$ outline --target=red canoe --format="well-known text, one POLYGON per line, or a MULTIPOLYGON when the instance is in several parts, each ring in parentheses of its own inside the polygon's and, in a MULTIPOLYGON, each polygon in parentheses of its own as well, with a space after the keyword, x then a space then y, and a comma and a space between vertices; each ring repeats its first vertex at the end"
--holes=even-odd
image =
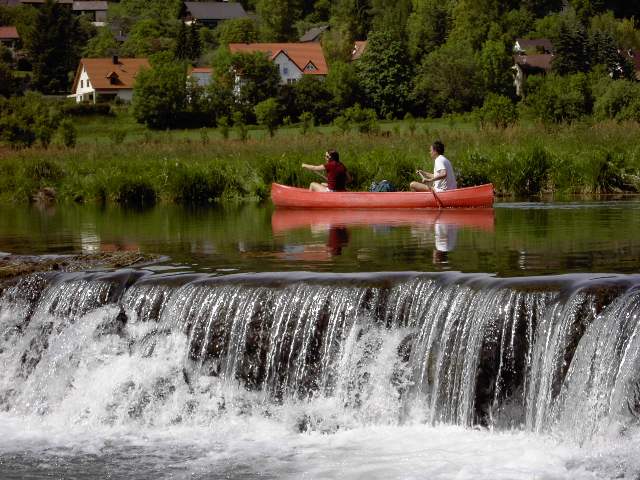
POLYGON ((301 208, 364 208, 368 209, 383 208, 468 208, 489 207, 493 206, 493 185, 489 184, 434 193, 430 192, 312 192, 307 189, 293 187, 272 183, 271 196, 274 205, 278 207, 301 208))

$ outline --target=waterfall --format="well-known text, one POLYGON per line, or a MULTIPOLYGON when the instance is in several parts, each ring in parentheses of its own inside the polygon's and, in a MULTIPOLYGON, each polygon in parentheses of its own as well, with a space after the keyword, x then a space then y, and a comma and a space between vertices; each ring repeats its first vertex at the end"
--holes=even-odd
POLYGON ((37 416, 75 423, 162 425, 184 423, 208 424, 225 415, 294 416, 298 428, 328 431, 359 424, 441 423, 564 432, 581 440, 609 428, 624 429, 640 417, 640 278, 629 276, 590 277, 586 275, 497 280, 487 275, 402 273, 398 274, 243 274, 223 276, 183 275, 156 275, 140 270, 124 270, 110 273, 42 274, 29 276, 0 293, 0 409, 28 417, 37 416))

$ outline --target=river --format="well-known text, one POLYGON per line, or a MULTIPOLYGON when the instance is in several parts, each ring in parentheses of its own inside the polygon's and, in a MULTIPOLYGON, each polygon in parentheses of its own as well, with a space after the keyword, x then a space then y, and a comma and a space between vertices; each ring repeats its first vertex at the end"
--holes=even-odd
POLYGON ((640 200, 498 203, 493 209, 431 212, 275 211, 267 206, 222 207, 191 211, 168 206, 142 211, 74 206, 0 209, 0 251, 30 256, 130 249, 165 255, 160 263, 135 269, 73 273, 53 272, 28 276, 0 293, 0 478, 219 478, 588 479, 639 478, 640 467, 640 200))

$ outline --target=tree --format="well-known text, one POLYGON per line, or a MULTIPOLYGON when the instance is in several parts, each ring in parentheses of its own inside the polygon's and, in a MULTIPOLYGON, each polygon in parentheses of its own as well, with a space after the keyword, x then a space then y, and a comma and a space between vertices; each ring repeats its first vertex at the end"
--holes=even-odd
POLYGON ((38 11, 34 27, 30 31, 26 39, 26 45, 29 57, 32 62, 33 71, 32 80, 35 88, 45 93, 56 93, 69 91, 70 83, 70 72, 74 71, 80 58, 80 46, 85 44, 87 38, 82 30, 78 19, 72 15, 70 9, 60 5, 52 0, 47 0, 38 11))
POLYGON ((554 43, 554 57, 552 65, 554 71, 561 75, 565 75, 580 72, 587 72, 590 68, 590 61, 588 49, 588 39, 586 31, 584 27, 577 19, 574 15, 565 15, 560 23, 558 35, 554 43))
POLYGON ((497 128, 505 128, 515 123, 518 117, 516 108, 511 99, 505 96, 491 93, 485 98, 484 104, 478 113, 483 124, 490 124, 497 128))
POLYGON ((271 137, 273 137, 278 124, 280 120, 279 107, 275 98, 269 98, 257 104, 254 108, 255 115, 258 123, 267 129, 271 137))
POLYGON ((4 101, 0 101, 0 139, 6 142, 14 148, 23 148, 32 146, 38 140, 43 148, 48 146, 61 120, 60 112, 55 106, 45 100, 41 95, 34 92, 28 92, 24 97, 17 97, 4 101))
POLYGON ((216 34, 220 45, 225 46, 231 43, 252 43, 258 41, 258 33, 255 22, 254 20, 247 18, 239 18, 235 19, 229 19, 219 24, 216 28, 216 34))
POLYGON ((543 17, 551 13, 557 12, 561 10, 563 6, 563 0, 522 0, 521 4, 523 8, 533 13, 537 17, 543 17))
POLYGON ((473 107, 478 106, 482 103, 483 96, 483 83, 476 57, 473 52, 468 46, 448 42, 425 57, 416 74, 416 83, 413 93, 413 97, 417 105, 423 110, 422 114, 439 115, 446 113, 470 111, 473 107))
POLYGON ((360 89, 358 76, 353 63, 336 62, 333 63, 325 80, 324 84, 332 96, 335 104, 337 108, 341 109, 349 107, 355 104, 360 97, 360 89))
POLYGON ((202 45, 200 39, 198 26, 193 22, 189 30, 188 45, 188 58, 196 62, 200 57, 202 53, 202 45))
POLYGON ((253 107, 258 103, 268 98, 276 96, 280 82, 278 68, 263 52, 230 54, 226 48, 220 48, 217 52, 213 62, 214 70, 217 76, 217 81, 226 87, 235 91, 235 108, 243 113, 245 121, 251 121, 254 114, 253 107))
POLYGON ((349 37, 351 41, 355 39, 365 39, 371 28, 370 6, 368 0, 336 0, 332 9, 331 30, 337 29, 342 31, 344 35, 349 37))
POLYGON ((117 41, 115 39, 113 33, 109 27, 102 27, 98 29, 97 34, 89 40, 84 50, 83 55, 84 57, 93 58, 100 58, 109 57, 118 53, 119 46, 117 41))
POLYGON ((390 33, 395 40, 406 41, 406 28, 409 17, 412 11, 412 0, 397 0, 393 2, 388 2, 388 0, 371 0, 370 12, 372 24, 372 31, 384 31, 390 33))
POLYGON ((180 22, 180 26, 178 32, 175 44, 174 57, 179 60, 190 58, 190 48, 189 44, 188 31, 186 25, 182 22, 180 22))
POLYGON ((158 52, 169 51, 173 52, 175 48, 175 22, 170 23, 156 19, 148 18, 144 18, 134 24, 126 40, 121 46, 121 53, 126 56, 131 57, 147 57, 158 52))
POLYGON ((122 0, 119 2, 112 2, 109 6, 109 14, 110 20, 125 17, 140 19, 154 19, 158 21, 170 21, 178 18, 183 4, 182 0, 122 0))
POLYGON ((446 40, 451 20, 450 13, 446 3, 438 0, 419 0, 415 9, 408 19, 407 24, 407 31, 409 52, 413 60, 419 62, 425 55, 444 43, 446 40))
POLYGON ((545 123, 570 123, 582 117, 591 113, 593 105, 592 95, 587 76, 583 73, 561 76, 554 74, 550 74, 545 77, 529 77, 529 93, 525 100, 525 105, 534 115, 538 119, 545 123))
POLYGON ((304 112, 310 112, 317 123, 327 123, 333 118, 333 97, 323 81, 313 76, 305 75, 299 81, 295 83, 293 87, 295 111, 295 115, 298 116, 304 112))
POLYGON ((589 42, 589 48, 591 63, 593 66, 598 65, 603 65, 612 78, 617 79, 622 78, 635 79, 635 69, 630 58, 626 55, 622 54, 617 46, 613 35, 607 32, 601 32, 595 31, 590 35, 589 42))
POLYGON ((513 60, 507 52, 507 49, 502 41, 498 40, 488 40, 484 43, 479 60, 485 90, 491 92, 510 97, 514 96, 514 85, 512 71, 513 60))
POLYGON ((177 126, 181 115, 185 110, 187 99, 186 85, 187 85, 185 64, 165 61, 160 61, 155 63, 151 69, 144 69, 139 72, 136 78, 133 100, 133 115, 139 123, 143 123, 153 129, 163 129, 177 126))
POLYGON ((410 61, 404 46, 400 41, 393 39, 390 33, 383 31, 370 33, 367 48, 357 64, 357 71, 360 85, 369 104, 382 116, 404 114, 411 87, 412 73, 410 61))
POLYGON ((258 0, 256 4, 256 12, 260 21, 260 26, 261 36, 263 41, 286 41, 294 39, 297 33, 294 27, 295 22, 301 18, 302 10, 302 6, 300 0, 258 0))
POLYGON ((11 68, 5 62, 0 62, 0 96, 9 97, 13 95, 15 91, 15 80, 13 76, 11 68))

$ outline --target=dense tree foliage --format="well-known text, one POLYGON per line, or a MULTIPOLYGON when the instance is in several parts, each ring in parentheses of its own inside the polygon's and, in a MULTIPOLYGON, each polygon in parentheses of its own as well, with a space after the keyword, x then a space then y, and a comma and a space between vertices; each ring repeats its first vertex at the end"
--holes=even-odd
POLYGON ((400 41, 396 39, 388 32, 384 31, 372 32, 368 40, 368 44, 364 54, 358 63, 357 70, 361 87, 370 104, 382 116, 396 116, 404 113, 410 92, 412 72, 406 49, 400 41))
POLYGON ((121 56, 148 57, 161 53, 173 60, 142 75, 134 104, 137 117, 157 129, 179 123, 201 125, 235 117, 241 124, 256 121, 256 106, 276 104, 280 122, 298 121, 304 113, 305 121, 351 123, 363 112, 375 112, 376 116, 403 118, 407 113, 418 116, 468 112, 480 107, 485 122, 504 127, 517 105, 513 82, 513 46, 516 38, 547 38, 554 44, 553 74, 541 78, 531 74, 524 84, 526 100, 523 110, 546 122, 571 121, 593 111, 593 102, 601 98, 595 113, 601 118, 636 118, 640 103, 634 101, 636 75, 634 60, 640 50, 639 3, 620 0, 388 0, 241 0, 242 5, 256 15, 221 22, 215 27, 184 24, 185 6, 180 0, 123 0, 109 4, 109 26, 95 29, 84 18, 75 16, 70 9, 49 0, 42 6, 0 7, 0 25, 17 25, 26 49, 13 59, 0 50, 0 96, 22 95, 27 86, 45 93, 67 93, 80 55, 95 57, 121 56), (262 41, 294 41, 311 27, 325 27, 321 42, 330 70, 324 82, 306 75, 295 85, 281 85, 277 69, 264 54, 231 56, 227 44, 262 41), (178 74, 188 62, 196 66, 213 66, 216 73, 206 89, 178 74), (363 55, 353 60, 354 41, 369 40, 363 55), (160 98, 160 88, 177 88, 160 98), (161 120, 167 111, 175 112, 170 120, 161 120), (164 81, 156 77, 159 70, 168 76, 164 81), (150 114, 153 107, 164 113, 150 114), (25 74, 13 70, 33 70, 25 74), (343 115, 348 108, 353 115, 343 115))
POLYGON ((138 121, 154 129, 163 129, 173 127, 186 107, 187 99, 186 65, 179 63, 173 62, 166 58, 154 62, 152 69, 143 69, 137 75, 133 101, 133 114, 138 121))
POLYGON ((81 52, 81 47, 87 42, 88 34, 78 18, 73 16, 69 9, 56 3, 52 0, 47 0, 39 10, 33 28, 29 31, 25 41, 26 47, 30 57, 33 70, 33 84, 36 89, 46 93, 58 93, 68 91, 70 84, 70 72, 75 71, 81 52))

